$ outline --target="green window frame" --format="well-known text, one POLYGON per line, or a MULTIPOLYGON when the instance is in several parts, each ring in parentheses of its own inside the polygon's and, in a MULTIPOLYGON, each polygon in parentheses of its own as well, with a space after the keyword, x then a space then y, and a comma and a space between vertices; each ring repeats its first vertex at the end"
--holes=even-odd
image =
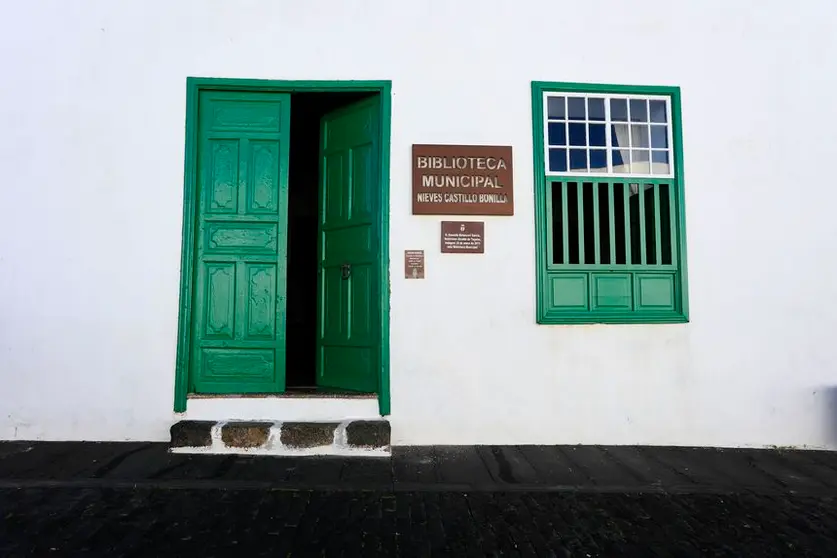
POLYGON ((688 322, 687 262, 680 87, 542 82, 532 82, 532 92, 537 280, 537 322, 541 324, 645 324, 688 322))

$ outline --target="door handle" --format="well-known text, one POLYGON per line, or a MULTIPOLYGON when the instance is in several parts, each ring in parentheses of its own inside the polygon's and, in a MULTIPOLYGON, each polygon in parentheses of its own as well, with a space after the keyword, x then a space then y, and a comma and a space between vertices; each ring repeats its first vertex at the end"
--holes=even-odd
POLYGON ((347 280, 351 275, 351 264, 347 263, 345 263, 341 265, 341 277, 343 280, 347 280))

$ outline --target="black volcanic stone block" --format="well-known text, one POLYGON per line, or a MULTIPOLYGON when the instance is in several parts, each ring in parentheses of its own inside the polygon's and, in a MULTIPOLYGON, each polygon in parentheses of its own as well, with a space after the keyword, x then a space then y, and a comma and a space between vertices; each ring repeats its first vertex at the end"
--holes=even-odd
POLYGON ((215 421, 187 421, 176 422, 170 429, 171 439, 171 447, 199 447, 211 445, 211 428, 215 425, 215 421))
POLYGON ((222 426, 221 433, 222 441, 227 447, 248 448, 253 448, 262 446, 267 442, 272 424, 269 422, 230 422, 222 426))
POLYGON ((353 421, 347 425, 347 441, 349 445, 354 446, 377 448, 390 445, 391 430, 389 421, 353 421))
POLYGON ((294 422, 287 422, 282 424, 281 434, 280 438, 283 445, 299 448, 307 448, 332 445, 334 438, 334 432, 339 423, 294 422))

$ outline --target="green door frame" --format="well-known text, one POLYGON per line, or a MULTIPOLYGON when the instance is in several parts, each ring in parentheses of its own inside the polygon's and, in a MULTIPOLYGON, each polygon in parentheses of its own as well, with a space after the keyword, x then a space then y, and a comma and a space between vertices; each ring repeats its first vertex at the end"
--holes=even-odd
POLYGON ((174 412, 184 412, 186 408, 189 376, 193 285, 193 263, 195 251, 195 232, 197 216, 197 174, 198 106, 199 91, 204 90, 252 91, 291 93, 310 92, 367 92, 379 94, 380 126, 380 206, 378 230, 380 240, 379 259, 379 312, 381 332, 378 400, 380 415, 390 415, 389 336, 390 291, 389 284, 389 209, 391 110, 391 80, 357 81, 293 81, 187 77, 185 159, 180 293, 177 354, 175 376, 174 412))

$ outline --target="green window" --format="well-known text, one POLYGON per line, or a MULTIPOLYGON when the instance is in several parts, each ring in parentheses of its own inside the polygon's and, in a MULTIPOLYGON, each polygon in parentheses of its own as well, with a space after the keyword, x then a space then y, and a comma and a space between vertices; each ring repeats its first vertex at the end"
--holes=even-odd
POLYGON ((532 84, 536 217, 538 323, 547 324, 599 323, 676 323, 688 320, 683 171, 679 88, 576 84, 536 82, 532 84))

